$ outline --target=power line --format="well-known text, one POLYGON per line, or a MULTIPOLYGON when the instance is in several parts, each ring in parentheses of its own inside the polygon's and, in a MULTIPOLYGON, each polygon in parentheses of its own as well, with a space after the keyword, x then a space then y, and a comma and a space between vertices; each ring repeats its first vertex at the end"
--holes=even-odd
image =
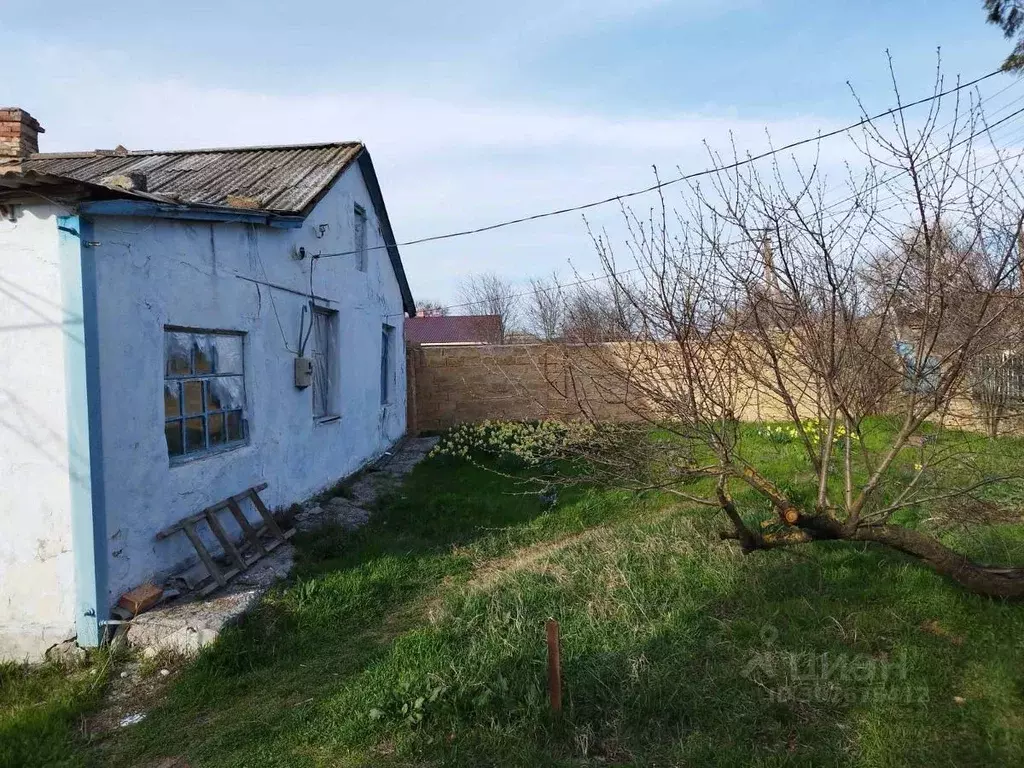
MULTIPOLYGON (((885 177, 856 193, 823 206, 818 210, 823 212, 856 200, 863 195, 909 173, 909 170, 902 170, 885 177)), ((948 152, 979 136, 989 133, 995 128, 1011 119, 1024 114, 1024 106, 987 125, 948 147, 944 148, 943 152, 948 152)), ((643 271, 644 267, 636 267, 617 271, 613 275, 605 274, 566 283, 557 283, 549 289, 557 291, 633 273, 643 271)), ((1024 150, 1008 158, 1002 158, 976 168, 977 171, 1003 164, 1010 160, 1024 158, 1024 150)), ((448 305, 441 308, 447 311, 488 303, 488 299, 448 305)), ((535 294, 537 290, 529 290, 518 293, 510 294, 506 298, 510 299, 527 297, 535 294)), ((746 239, 720 243, 718 247, 727 247, 748 243, 746 239)), ((921 160, 925 164, 936 157, 932 156, 921 160)), ((1020 101, 1019 97, 1013 101, 1011 105, 1020 101)), ((403 313, 392 313, 396 316, 403 313)), ((890 199, 898 199, 895 195, 890 199)))
MULTIPOLYGON (((649 193, 682 182, 735 169, 804 145, 817 142, 843 134, 878 120, 936 100, 976 85, 1003 72, 996 70, 968 82, 910 103, 897 106, 872 116, 866 116, 847 126, 801 139, 779 147, 720 166, 716 166, 687 174, 640 189, 627 192, 591 202, 502 221, 488 225, 405 241, 366 248, 361 251, 381 250, 396 247, 404 247, 473 235, 547 218, 586 210, 649 193)), ((313 259, 354 255, 360 252, 358 249, 335 253, 314 254, 313 259)))

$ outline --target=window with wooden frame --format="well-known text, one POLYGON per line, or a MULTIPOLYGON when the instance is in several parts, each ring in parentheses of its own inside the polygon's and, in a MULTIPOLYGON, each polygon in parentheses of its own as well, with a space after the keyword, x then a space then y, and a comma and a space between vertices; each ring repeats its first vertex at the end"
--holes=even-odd
POLYGON ((245 410, 244 353, 244 334, 238 332, 167 327, 164 334, 165 346, 164 398, 165 402, 165 437, 169 457, 173 460, 221 450, 245 442, 247 438, 245 410))
POLYGON ((340 414, 338 387, 339 366, 337 358, 339 350, 338 317, 337 311, 315 306, 312 313, 313 331, 312 358, 313 362, 312 396, 313 400, 313 417, 318 420, 329 420, 338 418, 340 414))
POLYGON ((357 269, 364 272, 367 270, 367 217, 365 209, 357 203, 354 207, 354 247, 357 269))

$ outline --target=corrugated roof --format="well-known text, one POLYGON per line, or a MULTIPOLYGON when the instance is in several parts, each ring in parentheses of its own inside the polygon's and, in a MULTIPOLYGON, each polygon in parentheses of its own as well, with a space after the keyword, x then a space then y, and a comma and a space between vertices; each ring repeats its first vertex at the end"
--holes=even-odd
POLYGON ((145 200, 170 207, 175 213, 192 208, 203 214, 224 209, 264 214, 270 217, 305 217, 345 169, 357 161, 377 214, 389 257, 400 286, 405 312, 413 317, 416 310, 371 157, 361 142, 336 143, 160 151, 129 151, 119 146, 116 150, 69 153, 37 153, 28 157, 0 159, 0 192, 37 187, 66 187, 69 183, 85 185, 86 193, 105 201, 112 197, 145 200), (136 174, 145 175, 145 190, 140 187, 136 174))
POLYGON ((500 315, 466 315, 462 316, 424 316, 408 318, 405 322, 405 337, 409 343, 437 344, 498 344, 502 343, 502 324, 500 315))
POLYGON ((21 172, 66 178, 90 184, 105 186, 104 178, 138 172, 146 175, 146 194, 170 199, 185 205, 231 206, 230 198, 245 198, 249 207, 284 214, 304 215, 340 173, 360 155, 365 147, 359 142, 288 146, 162 151, 132 151, 35 154, 17 161, 21 172))

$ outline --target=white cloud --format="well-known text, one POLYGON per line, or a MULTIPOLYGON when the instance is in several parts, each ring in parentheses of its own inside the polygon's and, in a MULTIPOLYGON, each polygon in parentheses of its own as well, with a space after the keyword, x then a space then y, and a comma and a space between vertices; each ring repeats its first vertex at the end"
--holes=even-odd
MULTIPOLYGON (((39 84, 48 77, 59 78, 60 86, 23 93, 24 102, 48 130, 41 139, 44 152, 124 145, 135 150, 362 139, 372 152, 398 238, 413 239, 592 200, 650 185, 654 163, 665 177, 709 165, 704 139, 726 151, 731 133, 737 146, 756 152, 767 147, 766 127, 777 145, 833 126, 814 115, 767 121, 756 116, 679 113, 656 116, 577 110, 493 99, 429 97, 400 90, 349 90, 272 95, 254 90, 229 89, 172 78, 151 82, 125 78, 115 53, 82 61, 74 50, 41 50, 32 70, 39 84)), ((415 295, 452 301, 458 279, 469 272, 490 269, 518 278, 565 269, 567 257, 586 272, 596 263, 580 216, 569 215, 483 235, 404 249, 403 256, 415 295)), ((849 150, 842 141, 825 144, 827 165, 835 165, 849 150)), ((596 224, 613 226, 617 216, 614 206, 587 214, 596 224)), ((650 198, 632 201, 641 209, 650 204, 650 198)), ((606 0, 609 9, 622 3, 606 0)))

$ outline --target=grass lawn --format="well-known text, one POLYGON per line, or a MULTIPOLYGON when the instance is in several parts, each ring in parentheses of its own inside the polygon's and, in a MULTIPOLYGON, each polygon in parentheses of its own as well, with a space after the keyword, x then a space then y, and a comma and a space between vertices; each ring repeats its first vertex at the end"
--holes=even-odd
MULTIPOLYGON (((261 607, 177 676, 160 707, 139 724, 85 743, 75 728, 77 714, 96 703, 88 670, 70 678, 4 667, 0 679, 0 761, 13 765, 148 765, 163 757, 184 756, 192 768, 211 766, 869 765, 1024 765, 1024 606, 974 597, 903 557, 870 546, 830 543, 744 556, 717 538, 718 517, 655 494, 638 496, 607 489, 563 489, 551 509, 512 480, 454 458, 434 458, 419 466, 367 527, 352 535, 330 530, 301 538, 296 578, 270 594, 261 607), (561 621, 565 712, 553 719, 546 707, 544 621, 550 616, 561 621)), ((1024 562, 1021 525, 950 531, 946 536, 979 555, 1024 562)), ((759 446, 790 482, 800 482, 800 459, 785 446, 759 446)), ((1024 457, 1021 441, 1006 440, 987 448, 1000 461, 1024 457)))

